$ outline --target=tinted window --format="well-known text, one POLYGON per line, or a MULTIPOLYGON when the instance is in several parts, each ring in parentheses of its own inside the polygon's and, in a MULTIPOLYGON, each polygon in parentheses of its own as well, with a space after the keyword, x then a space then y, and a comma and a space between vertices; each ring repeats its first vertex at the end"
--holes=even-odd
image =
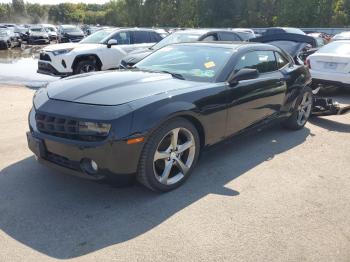
POLYGON ((150 40, 150 35, 148 31, 137 31, 133 32, 134 34, 134 42, 135 44, 144 43, 148 43, 152 42, 150 40))
POLYGON ((202 39, 201 41, 218 41, 218 38, 216 34, 212 34, 210 35, 209 35, 202 39))
POLYGON ((236 34, 228 32, 220 32, 220 37, 221 41, 241 41, 241 40, 236 34))
POLYGON ((278 69, 281 69, 282 68, 290 62, 283 56, 280 53, 276 52, 275 52, 277 64, 278 69))
POLYGON ((127 45, 131 43, 130 37, 130 33, 128 32, 120 32, 116 34, 111 38, 117 40, 119 45, 127 45))
POLYGON ((162 40, 162 37, 161 36, 154 32, 150 32, 151 40, 151 42, 158 42, 162 40))
POLYGON ((235 68, 235 71, 238 71, 243 68, 256 69, 260 72, 258 73, 263 73, 272 72, 277 70, 277 66, 275 57, 274 52, 270 51, 254 51, 246 54, 241 57, 238 62, 235 68))

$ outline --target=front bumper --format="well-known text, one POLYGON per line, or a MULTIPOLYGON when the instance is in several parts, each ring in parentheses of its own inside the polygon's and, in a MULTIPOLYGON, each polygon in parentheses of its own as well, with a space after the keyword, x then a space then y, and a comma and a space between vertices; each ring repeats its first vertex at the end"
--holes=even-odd
MULTIPOLYGON (((36 127, 35 112, 33 108, 29 115, 29 126, 30 130, 27 134, 28 146, 32 152, 36 155, 39 161, 44 164, 55 167, 66 173, 86 178, 92 180, 111 179, 122 183, 134 178, 137 171, 139 158, 142 150, 143 144, 128 145, 125 138, 117 139, 113 133, 102 141, 83 141, 64 138, 40 132, 36 127), (85 167, 84 162, 93 160, 98 166, 98 172, 90 172, 85 167)), ((86 105, 83 105, 70 103, 73 112, 86 112, 86 105)), ((61 108, 66 102, 55 101, 50 106, 52 110, 57 112, 57 108, 61 108)))
POLYGON ((73 74, 71 73, 64 73, 60 72, 53 67, 49 62, 39 60, 38 63, 38 68, 37 73, 54 76, 60 76, 65 77, 73 74))
POLYGON ((51 41, 47 38, 31 38, 29 39, 30 43, 35 44, 49 44, 50 42, 51 41))

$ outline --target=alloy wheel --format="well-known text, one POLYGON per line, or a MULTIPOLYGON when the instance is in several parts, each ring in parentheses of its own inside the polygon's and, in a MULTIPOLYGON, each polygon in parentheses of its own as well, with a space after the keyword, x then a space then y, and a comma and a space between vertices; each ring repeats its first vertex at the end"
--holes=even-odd
POLYGON ((166 135, 163 138, 159 144, 156 151, 154 155, 153 164, 154 175, 158 181, 162 184, 167 185, 171 185, 175 184, 184 178, 191 168, 195 158, 196 148, 195 140, 193 135, 188 129, 184 128, 177 128, 172 130, 166 135))
POLYGON ((81 68, 80 73, 87 73, 96 71, 96 69, 93 65, 87 64, 85 66, 84 64, 81 68))
POLYGON ((298 125, 303 126, 308 120, 311 114, 312 108, 312 94, 309 93, 309 92, 305 92, 303 98, 298 109, 298 114, 297 121, 298 125))

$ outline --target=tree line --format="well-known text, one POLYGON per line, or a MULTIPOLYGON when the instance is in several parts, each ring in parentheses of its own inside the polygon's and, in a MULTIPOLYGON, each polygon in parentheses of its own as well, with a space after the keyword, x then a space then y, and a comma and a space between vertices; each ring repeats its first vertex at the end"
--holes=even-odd
POLYGON ((262 27, 281 26, 304 27, 345 27, 350 25, 350 0, 112 0, 104 4, 80 4, 64 3, 56 5, 45 5, 26 3, 22 0, 12 0, 12 3, 0 4, 0 22, 17 23, 45 23, 64 24, 68 23, 81 24, 97 24, 114 26, 173 27, 262 27))

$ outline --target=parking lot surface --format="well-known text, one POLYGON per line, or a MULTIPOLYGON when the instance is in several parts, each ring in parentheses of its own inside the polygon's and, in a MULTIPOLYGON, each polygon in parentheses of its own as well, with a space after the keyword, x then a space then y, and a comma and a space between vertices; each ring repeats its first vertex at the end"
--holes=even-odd
MULTIPOLYGON (((150 192, 138 185, 120 189, 109 185, 96 183, 65 175, 39 165, 27 148, 25 133, 27 129, 27 114, 31 106, 33 90, 23 87, 0 86, 1 133, 0 138, 0 240, 1 246, 0 261, 37 261, 63 259, 73 259, 77 261, 322 261, 350 261, 350 115, 315 118, 303 130, 296 132, 285 131, 278 126, 222 143, 207 150, 203 155, 194 173, 184 186, 177 190, 163 195, 150 192)), ((350 94, 341 94, 342 103, 350 103, 350 94)))

